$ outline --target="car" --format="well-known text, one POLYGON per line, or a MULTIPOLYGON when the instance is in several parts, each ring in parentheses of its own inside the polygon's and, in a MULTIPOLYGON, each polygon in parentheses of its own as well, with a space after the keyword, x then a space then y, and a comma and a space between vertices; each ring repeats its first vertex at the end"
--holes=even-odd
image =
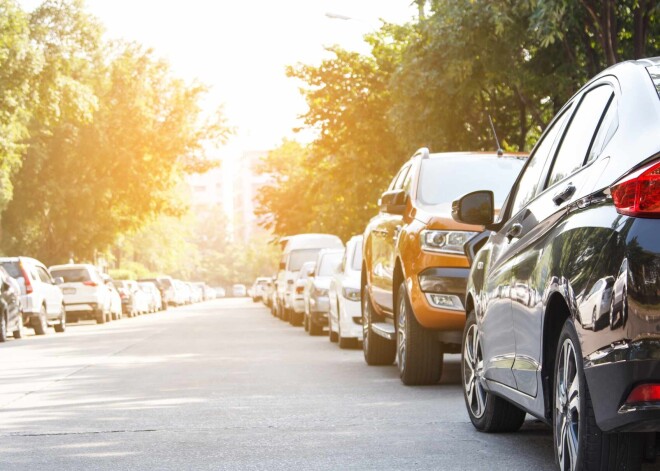
POLYGON ((324 249, 319 252, 315 263, 314 270, 308 277, 304 289, 305 312, 304 313, 303 324, 306 331, 311 335, 319 335, 323 333, 323 329, 328 323, 328 314, 330 309, 329 294, 329 288, 332 277, 339 267, 344 251, 343 247, 340 249, 324 249))
POLYGON ((463 244, 483 230, 482 226, 457 223, 451 217, 451 202, 470 189, 489 188, 495 192, 497 205, 503 202, 524 163, 524 155, 476 152, 431 153, 424 148, 417 151, 402 167, 380 199, 380 212, 369 221, 363 235, 363 261, 361 273, 361 292, 364 359, 368 365, 386 365, 396 361, 401 381, 407 385, 425 385, 437 383, 442 376, 444 353, 459 353, 465 319, 464 296, 470 265, 463 251, 463 244))
POLYGON ((174 305, 178 306, 182 306, 190 303, 190 290, 188 286, 182 281, 177 279, 173 279, 172 281, 174 289, 174 305))
POLYGON ((120 320, 123 316, 121 295, 115 286, 111 277, 106 274, 102 274, 105 285, 108 290, 110 294, 110 310, 113 320, 120 320))
POLYGON ((235 297, 246 297, 247 295, 247 289, 245 285, 243 284, 234 284, 232 287, 232 296, 235 297))
POLYGON ((225 288, 221 287, 218 287, 214 288, 216 296, 214 297, 218 298, 222 298, 226 297, 226 292, 225 288))
POLYGON ((274 281, 274 277, 268 277, 264 287, 264 290, 262 300, 265 305, 270 308, 272 303, 273 294, 275 289, 274 281))
POLYGON ((120 295, 122 303, 122 312, 129 317, 133 317, 147 313, 149 309, 148 300, 146 293, 140 289, 138 283, 133 280, 114 280, 113 283, 117 289, 120 295))
POLYGON ((8 334, 11 333, 14 339, 20 339, 22 336, 23 324, 21 309, 21 291, 18 282, 8 274, 4 268, 0 266, 0 342, 4 342, 8 339, 8 334))
POLYGON ((289 316, 289 321, 292 325, 296 326, 300 325, 298 319, 302 316, 304 320, 306 302, 305 301, 304 291, 308 280, 314 274, 316 262, 312 261, 310 262, 305 262, 299 271, 294 283, 293 295, 291 303, 292 303, 291 310, 293 315, 289 316))
POLYGON ((0 257, 0 265, 18 282, 21 292, 21 307, 23 314, 23 325, 31 327, 37 336, 46 334, 49 326, 53 326, 55 331, 59 333, 66 331, 66 313, 63 294, 58 285, 64 280, 60 278, 54 279, 44 264, 34 258, 20 256, 18 257, 0 257))
POLYGON ((340 268, 334 275, 330 283, 329 294, 330 307, 328 321, 329 340, 337 343, 340 348, 347 348, 356 343, 362 341, 363 332, 362 327, 361 304, 360 294, 361 288, 362 244, 363 238, 361 234, 353 237, 346 243, 346 250, 343 257, 340 268))
POLYGON ((263 300, 266 288, 270 278, 264 277, 260 277, 256 279, 251 288, 251 295, 253 302, 258 302, 263 300))
POLYGON ((159 311, 163 309, 163 304, 161 296, 160 291, 155 283, 151 282, 138 282, 139 288, 146 294, 146 298, 148 307, 148 312, 155 312, 159 311))
POLYGON ((294 284, 300 269, 305 262, 316 260, 319 252, 323 249, 332 248, 343 249, 343 243, 337 235, 308 233, 309 234, 298 234, 280 239, 280 244, 283 250, 280 261, 277 275, 276 306, 276 315, 285 321, 290 321, 290 316, 294 317, 292 324, 300 326, 303 322, 303 316, 293 310, 294 284))
POLYGON ((167 309, 168 306, 176 306, 176 294, 174 285, 173 280, 171 276, 157 276, 159 277, 147 278, 143 278, 136 280, 139 282, 150 282, 155 283, 159 290, 161 297, 162 301, 163 309, 167 309))
POLYGON ((100 324, 112 321, 111 304, 111 295, 100 273, 93 264, 66 264, 50 266, 49 271, 55 277, 61 278, 63 281, 59 286, 63 293, 66 312, 69 322, 77 322, 81 320, 93 320, 100 324))
POLYGON ((467 287, 466 304, 468 316, 463 336, 462 359, 462 383, 467 411, 474 426, 483 432, 513 432, 521 426, 527 412, 552 426, 556 462, 561 470, 639 469, 646 450, 654 448, 660 423, 660 213, 660 58, 619 63, 594 77, 561 108, 540 138, 499 214, 495 210, 490 191, 474 191, 453 202, 453 217, 460 222, 485 226, 488 231, 468 243, 465 250, 473 261, 467 287), (594 329, 591 322, 582 322, 580 313, 595 304, 597 315, 604 301, 591 302, 588 295, 598 283, 613 291, 611 304, 618 311, 606 327, 594 329), (514 288, 519 284, 527 288, 524 296, 514 288))

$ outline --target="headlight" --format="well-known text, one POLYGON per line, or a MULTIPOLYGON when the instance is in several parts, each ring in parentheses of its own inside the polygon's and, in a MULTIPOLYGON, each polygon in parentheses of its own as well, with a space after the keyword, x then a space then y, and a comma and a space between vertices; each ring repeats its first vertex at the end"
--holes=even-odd
POLYGON ((354 301, 359 301, 360 299, 360 290, 358 289, 344 287, 343 289, 342 287, 342 293, 343 297, 349 300, 354 301))
POLYGON ((461 231, 451 231, 425 230, 420 233, 420 240, 422 249, 427 251, 434 252, 460 254, 464 254, 463 245, 473 237, 478 234, 477 232, 461 231))

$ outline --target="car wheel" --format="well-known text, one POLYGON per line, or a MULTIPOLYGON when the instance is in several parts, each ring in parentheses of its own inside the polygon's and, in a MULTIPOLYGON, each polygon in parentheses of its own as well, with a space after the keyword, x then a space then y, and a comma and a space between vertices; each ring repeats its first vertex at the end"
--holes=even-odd
POLYGON ((104 324, 106 321, 106 317, 104 312, 102 311, 96 313, 96 320, 97 324, 104 324))
POLYGON ((308 332, 310 336, 315 336, 322 335, 323 333, 323 327, 319 325, 314 322, 312 316, 310 316, 308 322, 309 328, 308 332))
POLYGON ((0 342, 6 342, 8 336, 7 333, 7 321, 5 313, 3 312, 0 316, 0 342))
POLYGON ((331 325, 332 324, 329 324, 328 335, 329 341, 333 343, 334 343, 338 342, 338 333, 333 331, 331 325))
POLYGON ((553 430, 555 457, 560 469, 564 471, 573 471, 578 469, 586 471, 605 470, 640 470, 643 453, 641 440, 633 433, 603 433, 596 424, 594 410, 583 369, 582 354, 578 337, 570 318, 565 323, 557 345, 557 349, 553 387, 554 391, 553 430))
POLYGON ((363 290, 362 316, 363 334, 363 352, 366 363, 373 366, 378 365, 389 365, 393 363, 396 355, 396 343, 378 335, 372 331, 371 326, 373 311, 373 307, 366 286, 363 290))
POLYGON ((397 362, 401 381, 407 385, 427 385, 437 383, 441 377, 443 364, 443 354, 441 346, 434 332, 425 328, 419 324, 412 309, 404 283, 401 283, 398 293, 397 338, 397 362))
POLYGON ((592 326, 593 330, 596 330, 597 316, 597 309, 595 305, 592 312, 592 326))
POLYGON ((31 326, 34 330, 36 335, 46 335, 48 326, 47 319, 47 315, 46 310, 43 305, 38 316, 35 320, 34 316, 31 320, 31 326))
POLYGON ((65 332, 66 328, 66 312, 64 306, 63 307, 62 305, 60 314, 59 323, 54 325, 54 328, 55 332, 60 333, 65 332))
POLYGON ((306 313, 304 315, 303 323, 305 332, 308 332, 309 330, 309 319, 306 313))
POLYGON ((464 397, 467 409, 471 422, 477 430, 485 432, 515 432, 523 425, 526 413, 509 402, 488 392, 484 386, 483 366, 484 360, 480 334, 474 311, 470 311, 463 334, 461 368, 464 397))
POLYGON ((23 320, 23 316, 22 312, 19 312, 18 316, 16 329, 13 331, 13 335, 14 339, 21 339, 23 335, 23 327, 24 329, 23 320))

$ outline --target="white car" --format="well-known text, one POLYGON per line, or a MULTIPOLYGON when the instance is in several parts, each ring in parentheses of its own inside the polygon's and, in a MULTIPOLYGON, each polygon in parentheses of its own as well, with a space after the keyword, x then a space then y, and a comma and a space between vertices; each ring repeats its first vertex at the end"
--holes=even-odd
POLYGON ((580 321, 583 327, 596 331, 602 326, 601 318, 606 317, 605 323, 608 323, 615 279, 611 275, 596 281, 589 293, 585 295, 583 300, 579 303, 578 310, 580 321))
POLYGON ((104 278, 105 284, 108 289, 110 293, 110 310, 113 320, 118 320, 123 317, 121 296, 119 292, 113 283, 113 279, 109 278, 104 278))
POLYGON ((304 328, 308 331, 310 335, 319 335, 323 333, 324 327, 328 325, 328 316, 330 308, 330 304, 328 295, 330 283, 333 276, 339 267, 344 253, 344 248, 338 249, 325 249, 320 251, 317 259, 314 272, 308 279, 304 290, 305 306, 305 314, 303 320, 304 328))
POLYGON ((305 312, 305 303, 304 290, 309 277, 312 276, 315 270, 316 261, 310 261, 303 264, 295 281, 294 286, 294 292, 292 302, 292 308, 294 315, 289 317, 289 321, 292 325, 296 325, 296 318, 304 318, 305 312))
POLYGON ((100 324, 112 321, 111 306, 111 297, 110 292, 97 268, 90 264, 66 264, 49 267, 51 272, 56 277, 63 278, 63 283, 59 285, 63 293, 67 316, 70 322, 75 322, 79 320, 94 320, 100 324))
POLYGON ((154 312, 162 310, 163 308, 162 298, 157 286, 152 282, 138 282, 139 287, 146 295, 148 307, 148 312, 154 312))
POLYGON ((234 284, 232 287, 232 296, 235 297, 246 297, 247 295, 247 289, 245 285, 241 284, 234 284))
POLYGON ((361 296, 360 292, 361 286, 362 244, 363 237, 359 235, 351 238, 347 244, 345 253, 340 268, 333 276, 329 289, 330 309, 328 318, 329 330, 329 337, 331 341, 338 341, 339 348, 346 348, 363 340, 361 305, 361 296))
POLYGON ((56 332, 64 332, 66 328, 66 314, 62 292, 57 284, 63 280, 53 278, 47 268, 42 263, 35 259, 27 257, 5 257, 0 259, 0 263, 13 279, 17 279, 21 292, 21 307, 23 311, 23 325, 33 328, 37 335, 45 335, 49 325, 53 326, 56 332))

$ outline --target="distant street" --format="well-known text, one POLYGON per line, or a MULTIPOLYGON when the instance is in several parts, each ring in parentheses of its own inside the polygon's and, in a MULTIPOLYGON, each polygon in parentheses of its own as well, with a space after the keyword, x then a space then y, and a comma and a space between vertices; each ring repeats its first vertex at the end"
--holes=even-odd
POLYGON ((69 326, 67 333, 9 341, 0 347, 0 470, 92 470, 341 469, 554 470, 551 429, 529 418, 519 434, 487 435, 476 432, 469 422, 461 394, 458 355, 451 356, 441 385, 430 387, 405 387, 400 383, 395 367, 366 367, 360 350, 340 350, 325 337, 313 337, 272 317, 263 305, 244 300, 226 299, 103 325, 84 323, 69 326))

